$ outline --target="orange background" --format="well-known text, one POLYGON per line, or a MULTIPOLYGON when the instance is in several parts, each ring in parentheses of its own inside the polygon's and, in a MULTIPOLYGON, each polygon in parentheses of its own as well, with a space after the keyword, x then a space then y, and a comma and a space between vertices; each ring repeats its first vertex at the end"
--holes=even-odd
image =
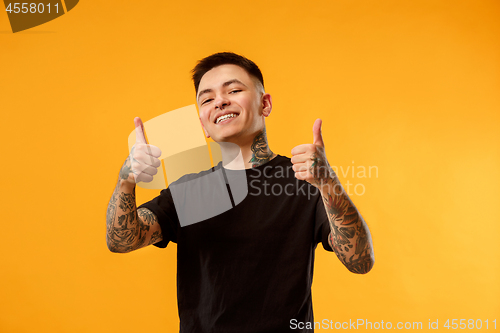
MULTIPOLYGON (((295 145, 312 142, 312 124, 317 117, 323 118, 323 132, 330 164, 338 166, 378 166, 378 177, 364 178, 340 175, 343 182, 363 183, 365 194, 351 197, 369 225, 374 240, 376 265, 368 275, 349 274, 334 255, 318 247, 313 288, 315 320, 421 321, 426 329, 429 319, 479 319, 500 320, 499 170, 500 78, 500 4, 497 0, 341 1, 254 1, 246 3, 229 1, 152 1, 146 2, 86 0, 60 18, 24 32, 12 34, 5 12, 0 12, 0 76, 2 164, 2 226, 0 248, 0 332, 175 332, 178 328, 175 279, 176 246, 171 244, 165 250, 149 247, 124 255, 109 253, 105 240, 105 211, 127 151, 127 138, 136 115, 146 121, 163 113, 194 103, 194 91, 189 72, 199 58, 221 51, 233 51, 253 59, 263 70, 267 92, 273 96, 274 108, 266 123, 271 150, 287 156, 295 145)), ((158 191, 139 190, 138 202, 150 200, 158 191)))

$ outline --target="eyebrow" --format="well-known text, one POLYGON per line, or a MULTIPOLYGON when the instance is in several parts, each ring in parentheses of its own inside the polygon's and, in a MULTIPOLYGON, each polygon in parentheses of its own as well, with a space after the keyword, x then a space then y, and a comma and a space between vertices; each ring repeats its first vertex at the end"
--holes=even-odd
MULTIPOLYGON (((232 79, 232 80, 227 81, 222 84, 222 87, 226 87, 234 83, 238 83, 246 87, 247 87, 245 84, 240 81, 236 79, 232 79)), ((214 90, 210 89, 204 89, 198 93, 198 97, 197 100, 199 100, 202 95, 206 93, 212 92, 214 90)))

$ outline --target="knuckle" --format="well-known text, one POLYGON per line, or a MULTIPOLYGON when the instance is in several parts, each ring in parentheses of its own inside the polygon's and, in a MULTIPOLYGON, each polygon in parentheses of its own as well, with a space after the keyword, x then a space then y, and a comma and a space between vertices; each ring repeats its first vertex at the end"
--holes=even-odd
POLYGON ((139 162, 135 161, 131 163, 131 169, 134 170, 140 170, 141 164, 139 162))
POLYGON ((137 159, 141 154, 140 150, 139 149, 135 149, 131 154, 134 159, 137 159))

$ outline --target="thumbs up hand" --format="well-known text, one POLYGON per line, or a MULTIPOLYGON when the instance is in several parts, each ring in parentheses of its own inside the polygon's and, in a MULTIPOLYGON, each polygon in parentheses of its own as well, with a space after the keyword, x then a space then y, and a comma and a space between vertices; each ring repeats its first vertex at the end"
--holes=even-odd
POLYGON ((317 119, 313 126, 313 144, 304 144, 294 147, 291 152, 292 156, 291 160, 295 173, 295 177, 300 180, 304 180, 320 189, 320 190, 334 179, 335 175, 327 160, 325 153, 325 149, 321 131, 322 119, 317 119))
POLYGON ((125 162, 120 173, 121 178, 133 184, 137 183, 141 181, 146 182, 150 182, 153 180, 153 176, 157 173, 157 168, 161 166, 161 162, 159 158, 161 155, 161 150, 156 146, 148 144, 145 137, 143 124, 141 118, 137 117, 134 120, 136 136, 136 142, 132 148, 128 158, 125 162))

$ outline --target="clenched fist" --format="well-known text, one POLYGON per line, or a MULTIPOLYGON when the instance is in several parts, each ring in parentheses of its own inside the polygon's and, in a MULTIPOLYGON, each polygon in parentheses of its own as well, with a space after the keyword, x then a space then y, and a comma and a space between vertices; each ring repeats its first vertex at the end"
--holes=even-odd
POLYGON ((317 187, 320 189, 324 186, 330 183, 334 179, 335 175, 326 158, 324 143, 322 137, 321 130, 322 120, 317 118, 313 126, 313 144, 304 144, 294 147, 291 152, 292 156, 291 160, 295 173, 295 177, 300 180, 304 180, 317 187))
POLYGON ((135 184, 141 181, 146 182, 150 182, 153 180, 153 176, 157 173, 157 168, 161 166, 161 162, 159 158, 161 155, 161 150, 157 147, 153 145, 147 144, 145 137, 143 124, 140 118, 136 117, 134 120, 136 136, 136 142, 131 151, 120 172, 120 178, 125 180, 130 183, 135 184))

